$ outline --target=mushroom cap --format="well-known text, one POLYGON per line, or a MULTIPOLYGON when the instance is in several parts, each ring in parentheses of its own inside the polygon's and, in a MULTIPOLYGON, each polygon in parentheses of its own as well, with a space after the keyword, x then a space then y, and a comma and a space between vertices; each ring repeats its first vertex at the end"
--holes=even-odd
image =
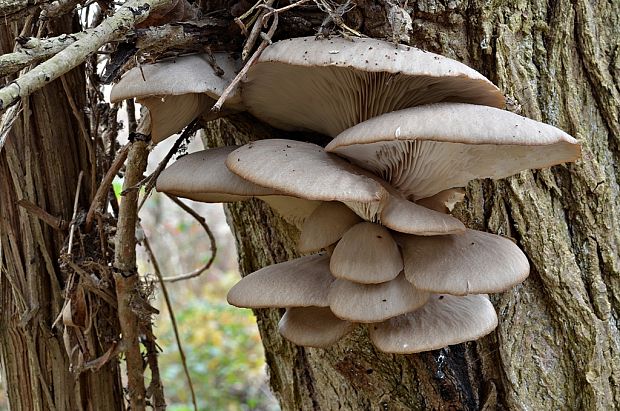
POLYGON ((265 202, 278 214, 286 221, 299 229, 303 226, 305 221, 315 210, 322 203, 319 201, 314 201, 290 196, 280 195, 265 195, 263 196, 258 196, 258 198, 265 202))
POLYGON ((459 295, 489 293, 503 291, 525 280, 529 273, 529 263, 524 253, 511 240, 492 234, 468 229, 465 234, 428 237, 402 235, 398 237, 403 251, 406 277, 415 287, 432 292, 459 295))
POLYGON ((363 171, 335 155, 326 153, 323 148, 315 144, 283 139, 269 139, 249 143, 231 153, 226 160, 227 167, 234 173, 247 180, 259 185, 277 190, 285 194, 311 200, 374 203, 380 203, 387 194, 380 184, 365 175, 363 171))
POLYGON ((350 228, 361 221, 361 218, 341 202, 322 202, 304 222, 301 232, 298 244, 298 250, 302 253, 315 252, 337 242, 350 228))
POLYGON ((321 254, 311 255, 286 262, 267 266, 242 278, 228 293, 227 299, 230 304, 238 307, 253 308, 298 307, 312 306, 325 307, 329 305, 327 298, 329 287, 334 279, 329 271, 329 256, 321 254))
POLYGON ((542 168, 569 161, 574 161, 580 156, 580 147, 577 140, 557 128, 496 108, 460 103, 441 103, 410 108, 382 115, 345 130, 327 145, 326 150, 348 158, 360 166, 383 178, 407 197, 415 200, 431 196, 446 189, 465 186, 472 179, 489 177, 497 179, 506 177, 527 169, 542 168))
POLYGON ((213 106, 215 100, 204 94, 191 93, 180 95, 167 95, 138 98, 136 101, 146 107, 150 116, 151 123, 150 130, 144 130, 150 135, 153 142, 158 143, 170 136, 179 132, 201 114, 213 106))
POLYGON ((338 318, 333 314, 329 308, 319 307, 292 307, 287 309, 279 324, 279 331, 282 336, 288 340, 298 345, 309 347, 325 348, 331 346, 351 331, 356 325, 352 323, 338 318))
POLYGON ((430 293, 418 290, 406 280, 404 274, 400 274, 394 280, 378 284, 361 284, 337 278, 331 285, 328 298, 330 308, 337 317, 351 321, 364 323, 379 322, 417 309, 423 306, 428 300, 430 293))
POLYGON ((425 236, 429 236, 461 233, 465 231, 465 226, 461 221, 450 215, 439 212, 422 206, 407 200, 398 195, 390 195, 385 205, 381 212, 380 218, 381 224, 397 232, 425 236))
MULTIPOLYGON (((110 99, 112 103, 131 98, 142 98, 156 96, 171 96, 196 93, 203 93, 214 99, 218 99, 235 76, 240 63, 227 53, 213 53, 216 65, 224 71, 220 77, 209 62, 210 58, 209 54, 195 54, 162 60, 152 64, 145 64, 132 68, 123 75, 117 84, 112 87, 110 99)), ((242 101, 237 89, 227 98, 227 103, 236 106, 242 101)))
POLYGON ((388 353, 407 354, 428 351, 477 339, 491 332, 499 323, 493 306, 485 295, 471 295, 460 297, 448 295, 433 295, 423 307, 415 311, 388 320, 382 323, 369 325, 371 342, 380 350, 388 353))
POLYGON ((202 202, 227 202, 243 200, 255 196, 280 194, 275 190, 263 187, 243 179, 229 171, 225 164, 226 159, 229 154, 238 148, 238 146, 228 146, 200 151, 181 157, 174 163, 162 171, 157 180, 156 189, 158 191, 202 202))
POLYGON ((415 203, 429 209, 443 213, 447 213, 451 212, 457 203, 462 202, 465 198, 465 190, 461 188, 450 189, 444 190, 432 196, 421 199, 415 203))
POLYGON ((397 245, 389 231, 380 225, 368 222, 360 222, 347 231, 335 247, 330 260, 330 270, 334 277, 359 283, 370 284, 381 283, 395 279, 403 269, 403 260, 397 245))
POLYGON ((496 87, 481 74, 463 64, 445 57, 410 47, 373 39, 347 39, 334 37, 318 41, 313 37, 303 37, 276 42, 265 49, 255 64, 249 70, 242 84, 242 94, 249 111, 258 118, 276 127, 287 130, 311 130, 333 137, 351 126, 384 113, 417 105, 446 101, 455 101, 504 107, 504 98, 496 87))

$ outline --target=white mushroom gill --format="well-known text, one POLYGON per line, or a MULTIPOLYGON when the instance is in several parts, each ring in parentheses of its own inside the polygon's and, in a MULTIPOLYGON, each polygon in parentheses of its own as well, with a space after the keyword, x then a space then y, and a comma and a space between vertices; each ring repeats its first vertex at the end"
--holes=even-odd
POLYGON ((469 181, 478 178, 504 178, 524 170, 542 168, 570 161, 574 161, 580 156, 580 147, 577 140, 557 128, 496 108, 460 103, 441 103, 406 109, 382 115, 345 130, 327 145, 326 151, 340 155, 383 178, 408 198, 416 200, 434 195, 446 189, 466 186, 469 181))
POLYGON ((333 137, 348 128, 373 117, 396 110, 423 104, 445 101, 455 101, 504 107, 504 99, 498 89, 478 72, 454 60, 408 46, 396 46, 392 43, 373 39, 350 39, 334 38, 316 41, 312 36, 277 42, 268 47, 248 72, 242 87, 243 98, 251 113, 260 119, 285 130, 311 130, 333 137))

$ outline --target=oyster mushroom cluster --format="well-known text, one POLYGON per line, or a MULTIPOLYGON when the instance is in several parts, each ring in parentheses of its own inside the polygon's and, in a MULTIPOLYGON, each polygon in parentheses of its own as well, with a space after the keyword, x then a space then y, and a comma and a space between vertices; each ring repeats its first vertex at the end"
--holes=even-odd
MULTIPOLYGON (((228 302, 239 307, 259 308, 272 307, 287 308, 278 328, 284 337, 299 345, 321 347, 332 345, 359 324, 366 324, 375 347, 389 353, 414 353, 472 340, 491 332, 498 325, 495 310, 485 294, 503 291, 523 281, 529 273, 528 259, 511 240, 492 234, 468 229, 449 212, 464 196, 462 188, 474 178, 504 178, 524 170, 542 168, 577 159, 581 150, 576 140, 561 130, 502 110, 505 101, 498 89, 481 74, 460 63, 432 53, 370 39, 329 39, 297 38, 272 44, 249 70, 231 104, 231 110, 247 110, 259 119, 286 131, 311 130, 333 138, 326 147, 293 140, 259 140, 240 147, 221 147, 184 156, 162 173, 157 182, 157 190, 199 201, 228 202, 257 197, 301 230, 298 250, 304 257, 263 268, 245 277, 229 291, 228 302)), ((174 128, 192 120, 182 119, 174 128)))

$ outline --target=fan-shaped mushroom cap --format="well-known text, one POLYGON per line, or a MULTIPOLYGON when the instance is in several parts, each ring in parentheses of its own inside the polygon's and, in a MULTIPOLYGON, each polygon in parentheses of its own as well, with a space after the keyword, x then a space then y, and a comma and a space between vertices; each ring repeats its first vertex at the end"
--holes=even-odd
POLYGON ((442 103, 411 108, 383 115, 359 124, 345 131, 329 143, 325 150, 348 158, 362 167, 382 177, 408 198, 419 199, 431 196, 448 188, 463 187, 473 178, 503 178, 527 169, 542 168, 569 161, 574 161, 580 156, 580 147, 577 140, 557 128, 503 110, 477 105, 454 103, 442 103))
POLYGON ((322 202, 305 221, 301 231, 298 247, 300 252, 305 253, 317 251, 337 242, 347 230, 362 220, 350 209, 342 203, 338 202, 322 202))
POLYGON ((162 171, 157 180, 156 189, 158 191, 202 202, 227 202, 243 200, 255 196, 280 194, 277 190, 262 187, 241 178, 235 174, 231 173, 225 165, 225 161, 228 155, 239 146, 228 146, 200 151, 181 157, 174 163, 162 171))
POLYGON ((377 224, 366 222, 360 222, 346 232, 336 246, 330 260, 330 270, 335 277, 360 283, 373 284, 389 281, 397 277, 403 268, 403 261, 398 246, 387 229, 377 224))
MULTIPOLYGON (((230 55, 223 53, 214 53, 215 63, 224 71, 220 77, 209 63, 209 55, 191 55, 165 60, 152 64, 146 64, 129 70, 112 89, 110 98, 112 103, 131 98, 136 98, 137 102, 146 106, 151 114, 151 137, 154 142, 158 142, 180 131, 203 112, 210 109, 234 77, 238 64, 230 55)), ((227 100, 225 107, 235 110, 242 110, 241 96, 235 90, 227 100)))
POLYGON ((403 252, 407 279, 416 287, 427 291, 457 295, 488 293, 503 291, 525 280, 529 273, 529 262, 521 250, 511 240, 492 234, 468 229, 464 234, 429 237, 401 235, 399 239, 403 252))
POLYGON ((243 99, 252 114, 276 127, 288 130, 313 130, 333 137, 351 126, 384 113, 417 105, 446 101, 455 101, 503 107, 506 102, 497 88, 479 73, 463 64, 445 57, 410 47, 373 39, 353 39, 333 38, 317 41, 313 36, 280 41, 271 45, 265 49, 258 60, 249 70, 242 87, 243 99))
POLYGON ((371 221, 379 221, 387 227, 403 232, 424 235, 447 234, 461 232, 465 229, 461 222, 451 216, 436 212, 400 198, 400 194, 379 178, 345 161, 337 156, 326 153, 322 147, 314 144, 290 140, 273 139, 256 141, 248 144, 231 153, 226 160, 226 164, 230 170, 244 179, 265 187, 271 188, 292 196, 312 200, 343 202, 364 220, 371 221))
POLYGON ((319 307, 293 307, 287 308, 284 315, 279 322, 279 331, 282 336, 288 340, 298 345, 309 347, 325 348, 331 346, 351 331, 356 325, 352 323, 338 318, 333 314, 329 308, 319 307))
POLYGON ((370 337, 374 345, 380 350, 387 353, 408 354, 432 350, 477 339, 491 332, 497 326, 498 320, 493 306, 485 295, 471 295, 460 297, 445 295, 433 295, 423 307, 415 311, 388 320, 382 323, 369 325, 370 337))
POLYGON ((379 209, 387 194, 380 184, 364 174, 366 173, 337 156, 326 153, 322 147, 314 144, 282 139, 270 139, 249 143, 231 153, 226 160, 227 167, 234 173, 251 182, 278 190, 285 194, 310 200, 331 201, 339 201, 347 203, 364 203, 371 211, 379 209))
POLYGON ((170 166, 163 170, 158 179, 156 187, 158 191, 198 201, 211 203, 241 201, 253 197, 257 197, 266 202, 288 222, 299 227, 321 202, 307 200, 283 195, 276 190, 259 186, 241 178, 235 174, 231 173, 225 165, 225 160, 230 153, 239 147, 237 145, 199 151, 182 157, 170 166))
POLYGON ((422 206, 407 200, 397 195, 391 195, 381 213, 380 220, 383 225, 395 231, 403 233, 414 234, 424 236, 429 236, 461 233, 465 231, 465 227, 463 223, 454 217, 422 206))
POLYGON ((415 289, 405 278, 403 273, 393 280, 379 284, 361 284, 337 278, 331 285, 328 297, 329 305, 333 313, 338 317, 346 320, 365 323, 378 322, 415 310, 423 306, 429 298, 430 293, 415 289))
POLYGON ((236 307, 255 308, 280 307, 297 307, 312 306, 325 307, 329 305, 327 298, 329 287, 334 279, 329 271, 329 256, 320 254, 310 255, 286 262, 268 266, 248 275, 240 280, 229 292, 227 298, 228 302, 236 307))

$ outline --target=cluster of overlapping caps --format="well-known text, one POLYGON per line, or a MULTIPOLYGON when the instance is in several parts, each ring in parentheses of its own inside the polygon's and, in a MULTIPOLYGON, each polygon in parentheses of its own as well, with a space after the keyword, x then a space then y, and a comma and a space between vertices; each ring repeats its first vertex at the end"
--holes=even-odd
MULTIPOLYGON (((528 259, 511 240, 492 234, 468 229, 450 213, 455 203, 463 199, 466 183, 475 178, 503 178, 527 169, 537 169, 577 159, 581 150, 576 140, 559 129, 504 111, 504 98, 496 87, 479 73, 456 61, 420 50, 369 39, 328 39, 302 38, 278 42, 268 47, 224 106, 225 111, 247 110, 261 120, 284 130, 311 130, 333 138, 326 147, 293 140, 259 140, 240 147, 215 148, 184 156, 162 173, 156 185, 160 191, 204 202, 227 202, 259 197, 300 230, 299 252, 307 256, 261 269, 243 278, 228 294, 230 304, 249 308, 286 307, 279 328, 281 335, 299 345, 321 347, 332 345, 359 324, 367 324, 371 340, 382 351, 396 353, 420 352, 475 339, 492 331, 497 325, 496 313, 486 294, 503 291, 524 280, 529 272, 528 259)), ((207 113, 234 73, 231 59, 216 56, 225 76, 219 78, 203 56, 191 56, 130 71, 115 88, 114 98, 140 97, 150 110, 152 136, 158 141, 179 130, 196 116, 207 113)))

